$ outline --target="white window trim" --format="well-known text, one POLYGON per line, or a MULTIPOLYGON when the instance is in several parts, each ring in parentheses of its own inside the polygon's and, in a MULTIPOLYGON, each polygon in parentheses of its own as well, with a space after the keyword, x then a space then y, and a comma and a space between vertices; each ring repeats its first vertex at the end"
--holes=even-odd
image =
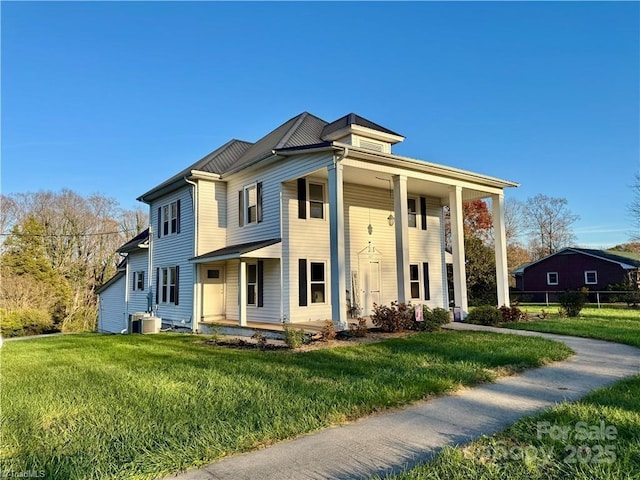
POLYGON ((594 285, 598 283, 597 271, 595 270, 584 271, 585 284, 590 285, 594 285), (595 281, 591 282, 588 281, 588 274, 589 274, 592 273, 595 275, 595 281))
POLYGON ((559 283, 559 277, 558 272, 547 272, 547 285, 558 285, 559 283), (556 281, 555 282, 551 282, 550 275, 554 275, 554 273, 556 277, 556 281))
POLYGON ((409 228, 415 228, 417 229, 421 221, 420 214, 420 205, 419 198, 417 197, 411 196, 407 196, 407 208, 408 216, 412 215, 409 209, 409 200, 413 200, 415 203, 415 225, 409 225, 409 228))
POLYGON ((162 237, 172 235, 176 235, 178 230, 177 223, 178 214, 177 199, 162 206, 161 211, 161 226, 162 230, 161 235, 162 237), (176 230, 172 232, 172 207, 174 207, 176 215, 175 217, 176 223, 176 230), (165 223, 167 223, 167 229, 166 234, 164 227, 165 223))
POLYGON ((247 270, 246 279, 246 283, 245 287, 246 289, 247 307, 257 308, 258 302, 258 287, 259 289, 258 282, 258 269, 257 262, 247 262, 246 266, 247 270), (251 284, 255 285, 255 303, 248 303, 249 295, 249 285, 253 285, 251 284), (255 266, 256 270, 256 279, 255 283, 249 282, 249 266, 255 266))
POLYGON ((422 274, 421 269, 419 263, 410 263, 409 267, 409 271, 410 287, 409 292, 411 295, 411 283, 418 283, 418 297, 411 296, 411 300, 421 300, 423 297, 423 289, 422 274), (415 280, 411 280, 411 267, 413 266, 417 267, 418 274, 418 278, 415 280))
POLYGON ((144 281, 145 271, 144 270, 134 271, 134 284, 135 286, 134 291, 143 291, 145 290, 145 286, 144 281), (140 281, 141 278, 142 280, 142 288, 138 288, 138 285, 140 281))
POLYGON ((245 227, 255 225, 259 224, 257 218, 258 213, 257 211, 258 201, 257 194, 258 196, 257 186, 257 182, 252 183, 243 187, 243 220, 244 218, 243 226, 245 227), (256 208, 256 220, 253 222, 249 222, 249 204, 248 200, 249 196, 249 192, 252 188, 255 190, 256 200, 255 206, 256 208))
POLYGON ((159 303, 165 305, 175 305, 175 274, 176 266, 170 266, 166 267, 160 267, 160 294, 159 303), (173 284, 174 290, 174 301, 170 301, 170 291, 173 284), (164 282, 165 276, 165 270, 167 273, 167 283, 164 282), (166 300, 164 300, 165 296, 165 288, 166 290, 166 300), (171 274, 173 269, 173 275, 171 274))
POLYGON ((327 282, 328 276, 327 261, 323 260, 308 260, 307 268, 308 274, 308 285, 307 289, 308 299, 307 306, 318 306, 330 304, 329 300, 328 281, 327 282), (312 293, 311 288, 312 284, 324 284, 324 302, 313 302, 312 293), (322 282, 312 280, 312 269, 311 267, 312 263, 318 263, 323 264, 324 268, 324 281, 322 282))
POLYGON ((307 219, 314 221, 326 221, 327 217, 327 183, 325 182, 312 179, 307 179, 306 184, 306 196, 307 200, 306 204, 307 212, 307 219), (311 184, 317 185, 321 185, 323 189, 323 218, 316 218, 311 216, 311 204, 312 202, 310 192, 310 188, 311 184))

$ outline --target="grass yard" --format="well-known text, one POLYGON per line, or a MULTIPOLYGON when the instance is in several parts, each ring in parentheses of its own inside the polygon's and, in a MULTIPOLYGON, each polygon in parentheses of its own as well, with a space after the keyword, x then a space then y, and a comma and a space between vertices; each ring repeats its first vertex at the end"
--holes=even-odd
MULTIPOLYGON (((475 479, 544 480, 548 479, 585 480, 617 480, 640 479, 640 374, 632 378, 594 392, 578 402, 566 403, 541 414, 523 419, 501 433, 480 439, 466 446, 445 448, 433 462, 415 468, 403 474, 388 478, 396 480, 471 480, 475 479), (606 428, 611 426, 617 429, 613 439, 606 436, 606 428), (586 431, 595 438, 583 438, 586 431), (561 434, 563 427, 567 435, 561 434)), ((587 308, 583 310, 579 318, 563 319, 556 314, 545 320, 510 324, 507 328, 512 328, 581 336, 614 341, 640 347, 640 310, 631 310, 587 308)), ((540 312, 540 307, 523 307, 529 312, 540 312)), ((552 308, 548 312, 558 311, 552 308)))
POLYGON ((2 368, 1 393, 2 473, 34 471, 43 473, 46 478, 83 479, 96 478, 149 478, 208 463, 229 454, 241 452, 398 405, 494 379, 498 375, 569 357, 571 351, 561 344, 540 339, 471 332, 439 332, 389 340, 379 343, 295 353, 246 351, 204 345, 202 336, 180 335, 121 336, 77 335, 5 343, 1 351, 2 368))
MULTIPOLYGON (((583 309, 579 318, 560 318, 557 312, 559 308, 549 307, 544 310, 550 314, 548 319, 531 322, 520 322, 504 325, 507 328, 536 331, 601 339, 640 347, 640 310, 636 309, 590 308, 583 309)), ((540 312, 541 307, 521 307, 529 313, 540 312)))
POLYGON ((388 480, 540 480, 628 480, 640 478, 640 394, 640 375, 606 388, 597 390, 578 402, 563 404, 547 412, 521 420, 499 434, 482 438, 464 447, 446 447, 433 462, 419 466, 401 475, 388 477, 388 480), (617 429, 614 434, 610 427, 617 429))

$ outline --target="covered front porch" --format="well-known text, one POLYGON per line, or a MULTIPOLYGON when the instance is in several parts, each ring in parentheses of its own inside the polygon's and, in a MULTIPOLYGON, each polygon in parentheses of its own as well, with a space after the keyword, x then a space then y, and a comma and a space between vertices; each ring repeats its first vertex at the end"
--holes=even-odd
POLYGON ((272 327, 278 327, 281 318, 282 304, 281 285, 282 281, 281 240, 276 238, 268 240, 252 242, 222 248, 191 259, 195 271, 194 294, 194 330, 201 331, 200 324, 204 327, 214 325, 232 325, 246 328, 250 322, 256 327, 263 324, 272 327))
MULTIPOLYGON (((418 299, 432 307, 449 308, 450 303, 460 308, 463 316, 468 312, 463 225, 463 202, 481 199, 490 199, 493 222, 498 305, 509 305, 509 298, 504 215, 504 187, 517 187, 515 183, 430 163, 345 145, 338 147, 333 143, 333 160, 305 175, 309 182, 324 182, 327 186, 328 233, 330 276, 331 317, 339 328, 347 328, 347 315, 344 306, 349 303, 347 295, 354 292, 354 272, 358 277, 360 286, 367 286, 366 276, 383 284, 383 303, 394 301, 408 303, 418 299), (454 298, 450 300, 448 291, 429 296, 428 288, 446 290, 446 272, 443 207, 449 206, 450 211, 454 298), (433 281, 429 286, 429 273, 433 281)), ((363 302, 372 288, 362 288, 357 294, 363 302)), ((277 152, 286 156, 296 152, 277 152)))

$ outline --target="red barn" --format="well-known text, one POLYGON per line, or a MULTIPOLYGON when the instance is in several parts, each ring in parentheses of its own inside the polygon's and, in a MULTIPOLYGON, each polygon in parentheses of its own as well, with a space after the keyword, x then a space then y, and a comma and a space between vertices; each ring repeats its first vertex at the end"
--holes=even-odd
POLYGON ((603 291, 610 285, 629 281, 638 284, 638 271, 640 267, 640 256, 632 253, 607 250, 601 250, 578 248, 566 248, 553 254, 523 266, 514 271, 516 282, 516 288, 521 291, 557 291, 574 290, 585 287, 593 291, 603 291))

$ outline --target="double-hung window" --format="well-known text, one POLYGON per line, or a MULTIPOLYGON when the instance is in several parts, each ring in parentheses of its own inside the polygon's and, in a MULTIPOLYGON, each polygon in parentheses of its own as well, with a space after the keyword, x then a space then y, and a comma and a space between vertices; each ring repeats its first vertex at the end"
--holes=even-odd
POLYGON ((257 223, 257 189, 256 184, 245 187, 245 220, 246 224, 257 223))
POLYGON ((411 227, 417 227, 417 202, 415 198, 409 198, 408 201, 408 226, 411 227))
POLYGON ((164 267, 159 270, 160 283, 159 302, 167 304, 178 304, 178 267, 164 267))
POLYGON ((309 193, 309 218, 324 219, 324 185, 322 184, 308 183, 309 193))
POLYGON ((257 264, 247 264, 247 305, 257 306, 257 291, 258 287, 257 282, 257 264))
POLYGON ((419 269, 419 265, 415 264, 410 264, 410 283, 411 299, 420 299, 420 284, 419 269))
POLYGON ((133 290, 143 290, 145 289, 144 282, 144 271, 138 271, 133 273, 132 291, 133 290))
POLYGON ((242 190, 239 190, 239 226, 255 224, 262 222, 262 182, 258 182, 250 185, 244 186, 242 190))
POLYGON ((163 236, 180 233, 180 201, 176 200, 159 208, 159 233, 158 231, 159 236, 163 236))
POLYGON ((310 262, 310 283, 311 303, 326 303, 326 293, 325 270, 325 262, 310 262))

